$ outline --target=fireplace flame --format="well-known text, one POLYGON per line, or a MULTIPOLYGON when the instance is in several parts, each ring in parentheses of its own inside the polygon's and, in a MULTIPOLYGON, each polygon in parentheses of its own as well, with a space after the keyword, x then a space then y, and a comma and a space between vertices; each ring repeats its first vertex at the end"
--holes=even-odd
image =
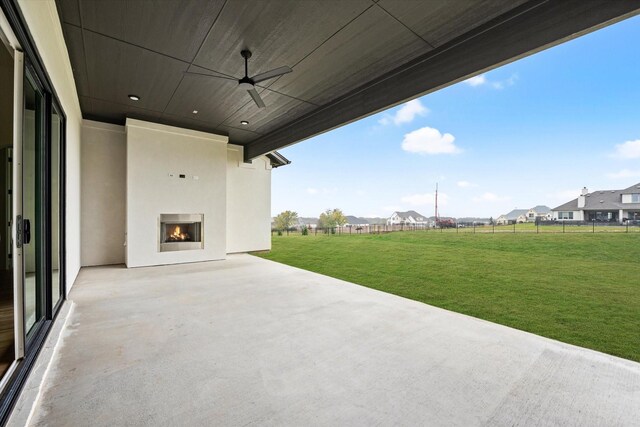
POLYGON ((181 230, 180 226, 176 225, 173 230, 170 234, 168 240, 171 241, 186 241, 190 239, 190 237, 188 233, 183 233, 181 230))

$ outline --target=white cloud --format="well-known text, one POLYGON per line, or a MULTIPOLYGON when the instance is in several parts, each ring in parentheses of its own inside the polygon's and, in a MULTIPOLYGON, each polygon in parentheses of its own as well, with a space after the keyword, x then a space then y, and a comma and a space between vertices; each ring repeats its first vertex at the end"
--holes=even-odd
POLYGON ((384 125, 388 125, 392 123, 396 125, 412 122, 417 116, 425 116, 429 111, 429 109, 423 105, 419 99, 415 99, 403 104, 401 108, 398 109, 394 115, 387 115, 378 121, 379 124, 384 125))
POLYGON ((318 189, 314 188, 308 188, 307 187, 306 192, 309 194, 313 195, 318 193, 318 189))
POLYGON ((441 134, 439 130, 429 127, 424 127, 406 134, 405 135, 402 144, 402 149, 409 152, 428 155, 445 154, 455 154, 463 151, 454 145, 455 137, 449 133, 441 134))
POLYGON ((640 177, 640 170, 636 170, 622 169, 621 171, 613 173, 609 173, 605 175, 611 179, 617 179, 636 178, 640 177))
POLYGON ((487 81, 486 77, 484 74, 482 74, 475 76, 468 79, 463 82, 473 87, 480 86, 486 83, 487 81))
MULTIPOLYGON (((401 202, 414 206, 420 206, 435 205, 435 194, 431 193, 425 193, 423 194, 415 194, 406 196, 401 198, 401 202)), ((443 206, 447 205, 448 201, 448 195, 445 193, 438 193, 438 203, 443 206)))
POLYGON ((394 123, 397 125, 404 123, 409 123, 413 121, 416 116, 422 116, 428 113, 429 110, 425 107, 424 107, 419 99, 415 99, 404 104, 397 112, 394 117, 394 123))
POLYGON ((627 141, 621 144, 615 144, 615 152, 611 155, 614 157, 624 159, 633 159, 640 158, 640 139, 631 141, 627 141))
POLYGON ((474 87, 488 85, 493 88, 500 90, 506 87, 514 85, 518 78, 518 74, 512 74, 509 78, 502 80, 497 81, 493 81, 488 79, 485 74, 481 74, 470 78, 464 81, 467 85, 474 87))
POLYGON ((463 180, 457 182, 458 187, 464 188, 477 187, 478 185, 474 183, 467 181, 463 180))
POLYGON ((505 196, 499 196, 493 193, 489 192, 485 192, 480 196, 474 197, 472 200, 475 202, 495 202, 509 200, 509 197, 505 196))

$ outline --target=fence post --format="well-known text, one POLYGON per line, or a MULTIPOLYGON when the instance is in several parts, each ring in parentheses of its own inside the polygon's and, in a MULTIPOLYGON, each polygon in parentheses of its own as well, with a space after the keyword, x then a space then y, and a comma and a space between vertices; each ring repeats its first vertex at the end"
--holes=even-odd
POLYGON ((626 221, 626 233, 630 232, 629 231, 629 221, 626 221))
POLYGON ((536 221, 536 234, 539 234, 539 223, 540 222, 536 221))
POLYGON ((517 221, 512 225, 514 225, 513 228, 513 232, 516 233, 516 225, 517 221))
POLYGON ((474 220, 473 225, 473 232, 475 235, 476 231, 476 225, 474 220))
POLYGON ((563 224, 562 222, 563 226, 563 233, 565 233, 565 225, 566 221, 563 220, 563 224))
POLYGON ((595 233, 595 220, 592 220, 592 233, 595 233))

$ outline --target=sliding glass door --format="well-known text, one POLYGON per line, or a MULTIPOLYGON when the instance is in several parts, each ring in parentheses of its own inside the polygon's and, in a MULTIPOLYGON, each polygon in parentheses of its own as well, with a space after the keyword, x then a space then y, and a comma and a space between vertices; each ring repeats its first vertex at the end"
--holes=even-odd
POLYGON ((65 181, 65 115, 57 99, 51 82, 21 20, 17 5, 13 0, 0 0, 0 426, 6 422, 9 412, 35 361, 38 353, 64 300, 65 290, 65 223, 64 219, 65 181))
POLYGON ((12 231, 14 214, 12 199, 13 183, 12 153, 13 149, 13 90, 14 60, 11 54, 12 50, 0 40, 0 378, 5 374, 15 360, 15 331, 13 245, 12 231))
POLYGON ((54 104, 51 109, 50 120, 49 170, 50 218, 49 216, 50 238, 50 274, 51 288, 50 307, 51 313, 55 313, 55 309, 62 298, 62 258, 63 258, 60 235, 62 226, 61 215, 61 210, 62 206, 61 199, 62 182, 61 177, 61 157, 62 149, 61 142, 64 136, 64 131, 62 117, 57 107, 54 104))
POLYGON ((30 73, 26 69, 23 89, 24 95, 22 165, 22 197, 23 201, 22 234, 24 273, 24 323, 28 341, 37 324, 44 316, 44 299, 43 242, 42 224, 43 202, 42 182, 43 168, 44 96, 30 73))

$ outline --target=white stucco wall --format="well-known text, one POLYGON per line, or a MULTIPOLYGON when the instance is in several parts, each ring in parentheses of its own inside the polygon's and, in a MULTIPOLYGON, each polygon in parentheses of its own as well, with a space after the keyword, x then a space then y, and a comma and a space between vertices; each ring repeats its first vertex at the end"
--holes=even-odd
POLYGON ((226 230, 227 248, 227 253, 267 250, 271 249, 271 169, 270 162, 264 157, 256 158, 251 164, 243 163, 243 147, 229 144, 227 152, 227 226, 226 230))
POLYGON ((227 137, 135 120, 127 119, 126 127, 127 139, 127 197, 127 237, 125 261, 128 266, 132 267, 224 259, 226 254, 226 205, 227 137), (158 222, 161 213, 185 213, 204 214, 204 249, 172 252, 159 252, 158 222), (178 178, 183 173, 185 178, 178 178))
POLYGON ((71 287, 80 269, 80 196, 80 144, 82 117, 69 58, 55 4, 53 0, 19 0, 18 2, 42 60, 58 96, 63 110, 66 115, 66 191, 66 266, 67 292, 71 287))
POLYGON ((82 129, 81 172, 81 256, 82 266, 121 264, 125 262, 126 194, 126 136, 124 126, 120 126, 87 120, 84 120, 82 129))

